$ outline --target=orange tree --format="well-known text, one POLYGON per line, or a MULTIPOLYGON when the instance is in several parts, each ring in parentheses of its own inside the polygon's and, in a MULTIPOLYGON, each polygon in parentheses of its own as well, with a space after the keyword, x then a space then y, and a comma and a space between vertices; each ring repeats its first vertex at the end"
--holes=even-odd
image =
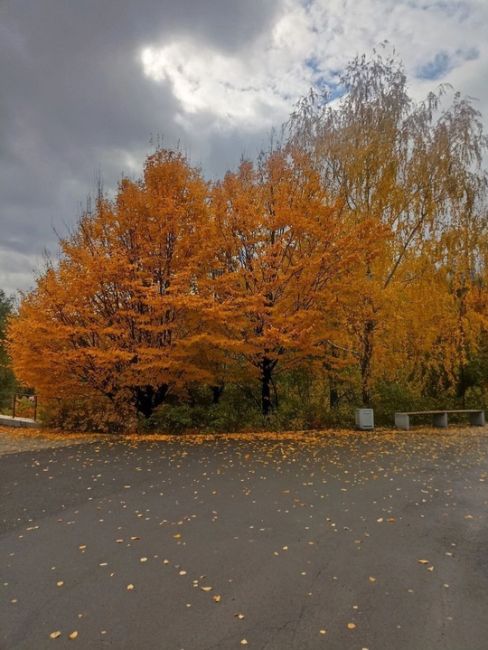
POLYGON ((211 257, 208 252, 208 213, 207 186, 197 171, 191 168, 183 156, 174 152, 159 150, 147 159, 143 178, 138 182, 123 179, 114 202, 99 197, 94 211, 83 216, 74 234, 61 243, 61 259, 56 266, 52 265, 38 278, 35 290, 24 297, 18 315, 10 325, 10 348, 16 374, 21 381, 36 388, 41 396, 75 397, 99 395, 113 403, 131 402, 140 414, 148 417, 170 391, 193 379, 207 379, 204 369, 191 362, 204 326, 200 313, 205 301, 206 266, 211 257))
POLYGON ((236 173, 230 173, 214 188, 213 199, 217 271, 214 275, 214 294, 219 305, 228 312, 221 345, 228 346, 235 359, 243 361, 240 372, 259 378, 261 387, 261 408, 265 416, 273 407, 272 391, 275 372, 322 360, 342 337, 336 317, 340 301, 365 246, 375 246, 382 234, 364 222, 357 224, 344 220, 340 205, 331 202, 309 155, 293 147, 287 147, 262 156, 257 165, 244 160, 236 173))

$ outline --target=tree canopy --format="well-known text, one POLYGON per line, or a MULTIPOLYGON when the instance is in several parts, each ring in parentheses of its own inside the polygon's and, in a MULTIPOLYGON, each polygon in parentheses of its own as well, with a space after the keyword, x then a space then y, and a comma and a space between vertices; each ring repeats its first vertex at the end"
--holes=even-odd
POLYGON ((16 375, 25 384, 36 388, 41 398, 100 400, 105 409, 151 417, 162 404, 193 401, 195 390, 208 390, 216 404, 227 386, 257 393, 265 417, 277 410, 279 394, 305 374, 314 392, 328 393, 330 409, 343 402, 373 404, 386 385, 403 387, 405 394, 465 400, 470 390, 486 400, 488 332, 488 233, 486 200, 487 178, 482 164, 487 142, 474 103, 445 87, 418 104, 411 99, 401 63, 377 55, 353 59, 340 79, 344 95, 338 102, 313 92, 298 104, 279 141, 255 161, 247 160, 221 180, 209 183, 182 153, 159 148, 147 158, 141 180, 123 179, 113 200, 100 194, 93 210, 85 212, 73 233, 60 242, 61 259, 41 272, 34 290, 24 296, 9 329, 9 345, 16 375))

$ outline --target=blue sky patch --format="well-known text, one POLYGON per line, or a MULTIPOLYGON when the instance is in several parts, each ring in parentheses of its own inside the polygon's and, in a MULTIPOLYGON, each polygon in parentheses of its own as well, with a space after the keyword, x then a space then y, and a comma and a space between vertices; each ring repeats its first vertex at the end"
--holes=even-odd
POLYGON ((454 68, 466 61, 476 60, 479 56, 479 48, 472 47, 467 49, 457 49, 454 54, 450 54, 445 51, 441 51, 436 54, 434 58, 417 68, 416 77, 420 79, 433 80, 437 80, 443 77, 454 68))
POLYGON ((451 58, 446 51, 442 51, 437 53, 432 60, 419 67, 416 74, 417 78, 431 80, 438 80, 447 74, 453 67, 451 58))

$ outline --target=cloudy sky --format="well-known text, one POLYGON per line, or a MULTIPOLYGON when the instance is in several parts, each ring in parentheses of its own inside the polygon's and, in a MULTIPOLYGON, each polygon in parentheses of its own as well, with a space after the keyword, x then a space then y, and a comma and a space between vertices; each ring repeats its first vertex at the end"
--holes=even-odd
POLYGON ((78 216, 100 173, 107 191, 113 190, 122 173, 137 177, 153 134, 161 133, 164 145, 175 146, 179 141, 194 163, 202 166, 207 176, 215 176, 236 165, 242 154, 252 156, 266 143, 271 127, 281 125, 296 100, 314 84, 333 86, 347 60, 388 40, 404 60, 413 96, 420 98, 440 83, 449 82, 464 93, 476 97, 488 127, 488 0, 131 0, 0 0, 0 287, 9 292, 31 287, 44 250, 56 251, 56 231, 62 235, 78 216))

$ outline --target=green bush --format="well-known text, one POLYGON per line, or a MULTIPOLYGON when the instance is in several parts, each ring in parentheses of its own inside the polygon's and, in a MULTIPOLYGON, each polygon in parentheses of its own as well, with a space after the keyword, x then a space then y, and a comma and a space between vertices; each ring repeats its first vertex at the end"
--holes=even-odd
POLYGON ((251 386, 227 385, 218 403, 213 405, 211 389, 207 387, 191 389, 185 400, 175 398, 159 407, 149 419, 139 419, 138 429, 142 432, 156 432, 177 434, 191 432, 202 432, 275 431, 317 429, 331 427, 348 427, 354 425, 354 405, 345 400, 336 408, 331 408, 329 402, 329 392, 327 381, 313 379, 307 371, 297 370, 282 376, 276 387, 279 398, 271 414, 267 418, 262 415, 259 403, 259 396, 251 386))
POLYGON ((14 305, 14 301, 12 297, 8 297, 3 290, 0 289, 0 411, 5 413, 10 412, 12 404, 12 397, 17 388, 17 384, 13 372, 12 372, 5 342, 7 321, 13 311, 14 305))
POLYGON ((217 405, 212 403, 210 388, 196 388, 190 391, 187 401, 179 401, 173 400, 160 406, 150 418, 139 420, 139 431, 146 432, 157 432, 177 434, 187 432, 235 432, 245 429, 262 427, 262 417, 247 388, 227 385, 217 405))

